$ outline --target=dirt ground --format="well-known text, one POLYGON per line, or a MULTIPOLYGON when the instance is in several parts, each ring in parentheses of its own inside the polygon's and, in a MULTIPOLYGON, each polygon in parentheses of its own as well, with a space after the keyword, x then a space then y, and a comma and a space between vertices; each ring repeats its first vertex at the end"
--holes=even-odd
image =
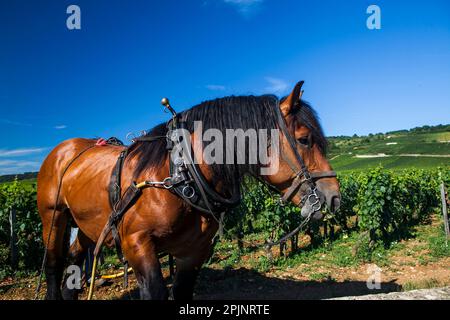
POLYGON ((399 291, 411 284, 420 287, 432 286, 437 287, 450 285, 450 257, 424 266, 419 265, 413 266, 397 264, 382 268, 381 277, 381 289, 369 290, 367 286, 367 270, 370 265, 362 265, 356 268, 336 268, 332 271, 326 270, 333 277, 329 279, 313 280, 303 274, 296 272, 296 269, 276 270, 263 274, 248 269, 228 270, 219 270, 205 269, 202 273, 202 279, 197 286, 196 299, 322 299, 327 299, 335 297, 351 296, 399 291), (214 282, 214 286, 206 285, 214 282))
MULTIPOLYGON (((263 274, 246 268, 221 270, 209 268, 204 268, 201 273, 200 278, 196 287, 194 299, 206 300, 214 299, 327 299, 336 297, 351 296, 399 291, 408 283, 414 283, 420 287, 434 286, 438 287, 450 285, 450 259, 446 258, 440 261, 423 266, 396 266, 392 268, 383 268, 380 290, 369 290, 366 283, 367 277, 366 272, 368 265, 363 265, 357 268, 347 270, 339 268, 334 275, 333 280, 326 279, 313 281, 300 274, 290 270, 284 271, 273 271, 263 274)), ((124 290, 122 286, 122 279, 117 279, 96 288, 94 299, 138 299, 137 282, 131 274, 130 279, 130 289, 124 290)), ((36 285, 36 277, 15 282, 11 279, 4 281, 0 286, 0 299, 33 299, 36 285)), ((166 271, 165 273, 167 283, 170 288, 171 282, 166 271)), ((86 299, 85 291, 79 298, 86 299)), ((45 291, 45 284, 42 289, 42 296, 45 291)))
MULTIPOLYGON (((298 264, 290 268, 273 268, 266 272, 258 272, 251 268, 244 267, 236 268, 222 268, 217 265, 206 266, 202 270, 195 291, 194 299, 325 299, 348 296, 352 296, 436 287, 450 286, 450 257, 446 257, 432 261, 423 262, 420 258, 425 252, 419 239, 411 239, 402 242, 403 247, 391 257, 388 264, 381 267, 381 289, 368 290, 366 281, 368 277, 367 271, 371 264, 362 264, 352 267, 324 266, 319 263, 315 266, 298 264), (327 275, 321 279, 312 280, 311 273, 327 275)), ((124 291, 121 278, 110 281, 96 288, 94 299, 138 299, 137 283, 133 275, 130 275, 130 288, 124 291)), ((16 281, 12 279, 6 279, 0 283, 0 299, 33 299, 36 285, 37 277, 16 281)), ((171 283, 168 270, 164 269, 164 275, 170 289, 171 283)), ((85 290, 79 299, 86 299, 85 290)), ((45 291, 45 284, 41 292, 41 299, 45 291)))

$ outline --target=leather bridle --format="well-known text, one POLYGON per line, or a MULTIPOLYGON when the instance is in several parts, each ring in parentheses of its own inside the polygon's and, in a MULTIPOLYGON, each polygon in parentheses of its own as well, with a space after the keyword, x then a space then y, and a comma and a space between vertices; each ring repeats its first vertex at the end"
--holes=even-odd
POLYGON ((320 210, 322 205, 316 188, 315 180, 322 178, 330 178, 338 176, 335 171, 309 172, 302 157, 298 151, 297 146, 301 146, 299 142, 291 135, 286 125, 284 118, 281 113, 280 105, 280 101, 277 100, 275 111, 279 128, 282 132, 289 144, 291 150, 297 162, 297 166, 283 151, 280 152, 283 159, 289 166, 295 175, 291 185, 282 197, 281 200, 285 203, 292 199, 299 191, 299 190, 305 183, 308 185, 308 189, 302 201, 304 203, 308 202, 313 208, 313 212, 320 210))

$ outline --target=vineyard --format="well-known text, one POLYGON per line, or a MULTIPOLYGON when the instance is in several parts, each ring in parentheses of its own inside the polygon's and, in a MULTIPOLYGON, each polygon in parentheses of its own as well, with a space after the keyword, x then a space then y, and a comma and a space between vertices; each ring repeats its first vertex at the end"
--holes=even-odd
MULTIPOLYGON (((311 222, 307 230, 272 250, 259 250, 256 257, 253 245, 276 240, 296 227, 302 219, 298 208, 292 205, 280 206, 279 196, 272 193, 265 185, 250 178, 244 184, 245 191, 243 200, 240 206, 225 215, 224 231, 220 240, 216 245, 216 252, 208 264, 223 267, 233 267, 249 254, 255 256, 250 264, 253 269, 263 273, 275 266, 282 268, 287 266, 307 261, 305 254, 321 252, 334 245, 343 250, 342 243, 351 243, 351 247, 345 247, 346 252, 337 256, 336 264, 346 266, 359 262, 379 261, 380 252, 397 244, 402 240, 414 237, 414 231, 419 225, 428 226, 433 218, 442 221, 442 217, 438 215, 440 203, 439 186, 441 182, 450 185, 450 168, 440 168, 425 170, 408 169, 394 172, 379 167, 363 172, 352 172, 338 175, 342 196, 342 207, 336 215, 325 217, 324 221, 311 222), (304 255, 299 259, 299 253, 304 255)), ((36 275, 39 269, 43 251, 41 232, 41 225, 36 206, 36 185, 32 183, 16 182, 0 185, 0 279, 11 278, 15 279, 36 275)), ((450 257, 450 249, 446 243, 443 229, 440 224, 438 235, 434 234, 429 238, 433 241, 431 249, 437 257, 450 257)), ((111 261, 110 268, 117 261, 112 252, 107 261, 111 261)))
MULTIPOLYGON (((429 221, 432 214, 436 212, 440 204, 439 186, 442 180, 448 186, 450 182, 450 172, 446 169, 424 170, 406 170, 396 173, 378 167, 365 173, 352 173, 340 175, 339 179, 342 197, 342 203, 339 212, 333 216, 326 216, 324 221, 312 223, 307 231, 312 246, 319 245, 323 242, 338 239, 342 236, 346 237, 351 233, 358 233, 358 246, 356 253, 364 259, 371 260, 371 254, 378 245, 388 246, 393 242, 408 237, 413 226, 429 221)), ((292 230, 300 223, 301 219, 298 208, 292 205, 281 206, 278 200, 278 195, 273 195, 265 185, 251 180, 245 193, 244 200, 240 207, 226 217, 225 239, 238 239, 239 249, 245 247, 244 241, 240 241, 244 236, 249 239, 260 238, 273 241, 292 230)), ((298 238, 294 237, 290 244, 290 251, 296 251, 298 247, 298 238)), ((280 256, 284 255, 285 245, 280 245, 280 256)))
POLYGON ((42 258, 43 252, 41 220, 37 212, 36 193, 36 184, 16 182, 0 185, 0 278, 13 274, 17 276, 24 275, 38 271, 39 266, 39 262, 42 258))

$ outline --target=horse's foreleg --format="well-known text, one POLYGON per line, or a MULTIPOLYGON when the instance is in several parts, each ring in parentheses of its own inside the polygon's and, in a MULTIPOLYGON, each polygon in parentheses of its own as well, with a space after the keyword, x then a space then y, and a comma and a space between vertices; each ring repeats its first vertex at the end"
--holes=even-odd
POLYGON ((47 257, 45 265, 45 271, 47 287, 46 299, 51 300, 61 299, 61 282, 63 274, 65 256, 66 252, 65 235, 68 218, 67 214, 62 211, 54 211, 50 209, 41 214, 43 222, 43 239, 47 249, 47 257), (52 225, 52 219, 54 213, 53 226, 52 225))
POLYGON ((204 262, 210 257, 212 253, 213 245, 209 243, 205 247, 195 250, 193 255, 187 258, 176 258, 176 270, 175 277, 172 289, 173 297, 176 300, 192 300, 195 284, 200 270, 204 262))
POLYGON ((168 291, 164 281, 159 260, 152 241, 146 236, 140 237, 123 241, 123 247, 125 255, 134 271, 140 288, 140 298, 143 300, 166 300, 168 297, 168 291), (126 244, 133 244, 130 246, 126 244))
POLYGON ((202 263, 195 263, 190 259, 182 259, 176 258, 176 270, 175 277, 172 289, 173 298, 176 300, 192 300, 194 288, 199 271, 202 263))

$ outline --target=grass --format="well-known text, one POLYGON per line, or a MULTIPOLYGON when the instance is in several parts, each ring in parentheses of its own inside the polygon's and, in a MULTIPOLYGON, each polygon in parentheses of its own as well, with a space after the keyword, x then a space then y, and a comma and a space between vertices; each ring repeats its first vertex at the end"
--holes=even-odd
MULTIPOLYGON (((356 231, 350 233, 347 237, 341 236, 336 240, 316 246, 306 245, 296 252, 280 257, 273 253, 273 259, 269 260, 263 250, 251 252, 245 251, 241 254, 238 253, 236 244, 228 241, 218 242, 211 264, 223 268, 238 268, 242 267, 249 268, 261 273, 278 270, 283 271, 295 269, 297 273, 307 276, 312 280, 320 281, 330 279, 329 275, 332 270, 343 268, 356 268, 367 263, 374 263, 380 267, 394 268, 393 262, 394 257, 409 257, 400 264, 409 266, 424 265, 438 261, 442 258, 450 257, 450 247, 446 245, 443 224, 435 223, 416 226, 409 238, 415 241, 407 246, 405 241, 392 242, 387 246, 383 243, 377 243, 369 250, 362 248, 360 234, 356 231)), ((260 240, 262 236, 253 234, 252 239, 260 240)), ((439 215, 434 219, 441 219, 439 215)))
MULTIPOLYGON (((316 265, 314 266, 320 265, 326 267, 351 267, 356 266, 363 261, 354 256, 353 248, 357 240, 357 234, 353 233, 348 237, 339 239, 333 242, 316 247, 309 246, 301 249, 301 250, 286 257, 280 257, 276 258, 272 261, 272 265, 283 269, 301 265, 306 265, 302 270, 306 272, 312 271, 307 266, 316 265)), ((260 257, 256 260, 251 261, 252 268, 259 270, 267 270, 269 260, 260 257)))
POLYGON ((265 273, 271 270, 273 266, 272 262, 265 256, 261 256, 256 259, 251 259, 250 262, 251 268, 261 273, 265 273))
MULTIPOLYGON (((310 247, 302 248, 301 250, 286 257, 279 257, 274 259, 273 265, 281 268, 285 268, 300 265, 315 265, 319 264, 326 267, 355 267, 368 261, 374 262, 381 266, 385 265, 389 262, 388 255, 388 251, 381 245, 377 246, 369 258, 367 255, 363 256, 355 254, 355 250, 354 249, 358 241, 358 233, 354 232, 347 238, 341 238, 333 242, 316 247, 310 247)), ((258 270, 261 269, 267 269, 267 261, 260 257, 257 261, 253 261, 253 267, 258 270), (259 262, 264 265, 259 266, 259 262)))
POLYGON ((352 252, 352 248, 351 243, 342 243, 342 244, 334 246, 333 250, 330 251, 331 259, 331 263, 337 266, 342 267, 346 267, 353 266, 357 264, 357 260, 355 260, 355 258, 352 252))
POLYGON ((427 279, 415 282, 407 282, 402 285, 402 291, 407 291, 423 289, 428 289, 435 288, 440 286, 440 282, 437 280, 433 278, 429 279, 427 279))
POLYGON ((407 157, 395 156, 383 158, 355 158, 351 155, 342 155, 335 159, 330 161, 331 164, 334 169, 340 172, 351 171, 357 171, 366 170, 381 165, 387 169, 397 169, 414 168, 429 169, 441 166, 442 167, 450 166, 450 158, 413 157, 407 157))
POLYGON ((309 276, 310 280, 315 281, 324 281, 333 282, 336 280, 329 274, 331 273, 323 272, 319 272, 317 273, 311 273, 309 276))
POLYGON ((444 232, 443 231, 435 236, 431 236, 428 241, 428 246, 430 251, 430 255, 435 258, 450 257, 450 240, 447 240, 444 232))
POLYGON ((441 258, 450 257, 450 240, 447 240, 446 237, 443 222, 436 226, 430 225, 422 226, 412 235, 424 244, 417 248, 416 252, 410 253, 416 256, 418 251, 425 251, 428 253, 425 255, 422 254, 418 256, 419 264, 424 265, 436 261, 441 258))

